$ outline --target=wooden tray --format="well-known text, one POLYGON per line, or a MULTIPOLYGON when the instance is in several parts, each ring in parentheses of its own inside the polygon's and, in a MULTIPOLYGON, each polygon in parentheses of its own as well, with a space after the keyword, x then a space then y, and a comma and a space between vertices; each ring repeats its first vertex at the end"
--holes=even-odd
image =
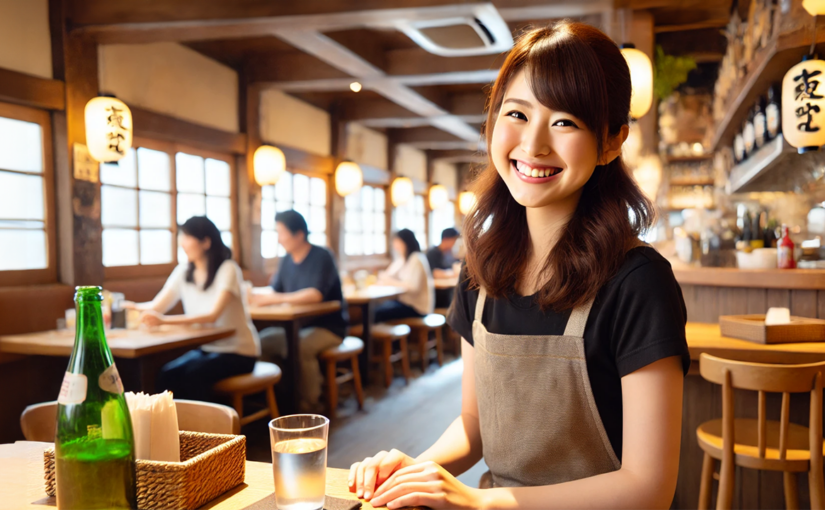
MULTIPOLYGON (((139 509, 194 510, 229 490, 243 483, 245 478, 246 436, 225 435, 180 431, 180 445, 181 463, 137 460, 135 464, 136 478, 137 505, 139 509)), ((46 494, 50 496, 56 496, 55 464, 54 449, 49 447, 44 453, 46 494)))
POLYGON ((792 316, 790 324, 766 326, 764 322, 765 318, 764 314, 756 315, 741 315, 723 316, 719 318, 720 328, 722 336, 737 338, 757 343, 768 344, 810 342, 825 341, 825 320, 823 320, 792 316))

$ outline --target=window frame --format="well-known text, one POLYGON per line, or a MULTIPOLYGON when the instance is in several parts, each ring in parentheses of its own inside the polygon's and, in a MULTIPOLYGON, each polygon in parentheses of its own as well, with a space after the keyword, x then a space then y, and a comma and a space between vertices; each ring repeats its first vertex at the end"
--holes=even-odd
MULTIPOLYGON (((428 241, 430 242, 430 247, 439 245, 441 241, 440 235, 443 230, 434 233, 434 222, 437 211, 429 208, 429 204, 427 202, 426 207, 428 211, 427 228, 428 241), (435 243, 433 236, 438 235, 437 241, 435 243)), ((453 205, 453 228, 458 228, 459 224, 456 220, 456 212, 458 211, 457 202, 458 201, 451 198, 447 202, 453 205)))
POLYGON ((381 188, 384 192, 384 218, 385 228, 384 232, 385 236, 385 251, 383 254, 357 255, 347 255, 344 248, 346 245, 346 205, 344 205, 344 218, 341 224, 340 232, 342 260, 347 261, 370 263, 374 262, 378 264, 386 262, 391 260, 390 245, 390 240, 392 236, 392 213, 393 207, 391 201, 389 186, 382 184, 376 184, 364 182, 361 187, 368 186, 375 188, 381 188))
MULTIPOLYGON (((426 252, 431 247, 429 243, 430 239, 430 217, 431 211, 428 199, 428 193, 424 192, 420 193, 416 191, 413 195, 413 200, 417 197, 421 197, 423 201, 423 217, 425 246, 421 246, 422 251, 426 252)), ((395 224, 395 219, 394 214, 398 207, 393 207, 390 219, 390 223, 391 229, 388 233, 388 242, 392 238, 392 234, 398 230, 399 230, 395 224)))
POLYGON ((56 210, 54 163, 51 117, 48 111, 8 103, 0 102, 0 117, 38 124, 41 128, 43 167, 43 172, 35 175, 42 176, 44 181, 44 220, 47 245, 46 249, 47 267, 42 269, 6 270, 0 270, 0 287, 6 286, 35 285, 57 283, 57 255, 56 210))
MULTIPOLYGON (((170 229, 173 235, 172 256, 173 262, 162 264, 118 266, 104 267, 104 276, 106 280, 135 279, 145 277, 155 277, 168 276, 181 261, 177 260, 177 238, 178 234, 177 213, 177 199, 178 192, 176 182, 177 169, 176 164, 176 154, 180 152, 205 158, 214 159, 226 162, 230 169, 230 212, 232 224, 229 230, 232 235, 232 259, 239 262, 239 234, 237 196, 237 170, 236 159, 234 155, 206 150, 184 144, 157 140, 149 138, 134 137, 132 149, 144 148, 164 152, 170 157, 170 178, 171 212, 172 225, 170 229)), ((141 230, 138 223, 137 232, 141 230)))

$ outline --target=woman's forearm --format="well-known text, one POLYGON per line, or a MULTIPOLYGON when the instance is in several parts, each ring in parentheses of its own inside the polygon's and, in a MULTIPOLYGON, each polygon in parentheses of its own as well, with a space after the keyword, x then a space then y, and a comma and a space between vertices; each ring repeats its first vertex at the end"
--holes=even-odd
POLYGON ((442 466, 453 475, 457 476, 471 468, 482 458, 481 440, 478 425, 478 419, 468 414, 462 414, 449 426, 438 440, 428 449, 416 458, 416 461, 432 461, 442 466))
POLYGON ((196 324, 207 324, 215 322, 218 319, 211 314, 204 315, 163 315, 163 324, 183 325, 196 324))

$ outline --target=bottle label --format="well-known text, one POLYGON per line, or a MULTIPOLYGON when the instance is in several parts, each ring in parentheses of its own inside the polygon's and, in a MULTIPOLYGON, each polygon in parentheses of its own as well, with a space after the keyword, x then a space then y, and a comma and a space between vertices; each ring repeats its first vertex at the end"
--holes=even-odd
POLYGON ((736 158, 740 161, 744 159, 745 148, 744 145, 744 141, 741 135, 737 134, 734 141, 734 151, 736 158))
POLYGON ((754 123, 754 127, 755 145, 760 148, 764 143, 765 131, 765 117, 761 112, 755 116, 754 123))
POLYGON ((754 131, 754 127, 752 123, 748 122, 745 127, 743 134, 743 139, 745 147, 746 153, 752 151, 754 145, 755 135, 754 131))
POLYGON ((72 404, 78 404, 85 401, 87 393, 87 377, 82 374, 77 374, 66 372, 63 380, 58 398, 58 403, 63 405, 72 404))
POLYGON ((788 269, 792 268, 793 255, 791 249, 787 246, 779 246, 777 252, 777 267, 781 269, 788 269))
POLYGON ((771 104, 766 107, 767 127, 768 131, 771 137, 775 137, 779 130, 779 110, 776 104, 771 104))
POLYGON ((98 383, 101 389, 108 392, 118 394, 122 394, 124 390, 122 382, 116 367, 113 363, 99 376, 98 383))

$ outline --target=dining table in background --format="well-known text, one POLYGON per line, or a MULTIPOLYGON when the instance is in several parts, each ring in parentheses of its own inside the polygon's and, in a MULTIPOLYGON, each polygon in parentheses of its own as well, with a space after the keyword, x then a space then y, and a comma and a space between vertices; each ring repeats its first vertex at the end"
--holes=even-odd
POLYGON ((438 290, 446 290, 453 289, 458 283, 458 278, 456 275, 455 277, 445 278, 434 278, 435 288, 438 290))
POLYGON ((249 308, 250 316, 259 331, 267 327, 280 327, 285 330, 288 352, 284 373, 287 386, 281 393, 286 399, 280 406, 284 412, 289 413, 298 411, 298 393, 300 386, 301 375, 300 354, 300 330, 307 320, 341 310, 341 301, 327 301, 327 302, 299 305, 283 305, 253 306, 249 308))
POLYGON ((360 308, 361 314, 361 320, 362 332, 361 337, 366 346, 359 357, 359 366, 363 381, 369 381, 370 358, 373 354, 373 343, 371 333, 371 328, 375 321, 375 310, 378 304, 384 301, 400 297, 406 291, 402 287, 379 285, 373 285, 360 289, 345 289, 344 295, 347 306, 360 308))

